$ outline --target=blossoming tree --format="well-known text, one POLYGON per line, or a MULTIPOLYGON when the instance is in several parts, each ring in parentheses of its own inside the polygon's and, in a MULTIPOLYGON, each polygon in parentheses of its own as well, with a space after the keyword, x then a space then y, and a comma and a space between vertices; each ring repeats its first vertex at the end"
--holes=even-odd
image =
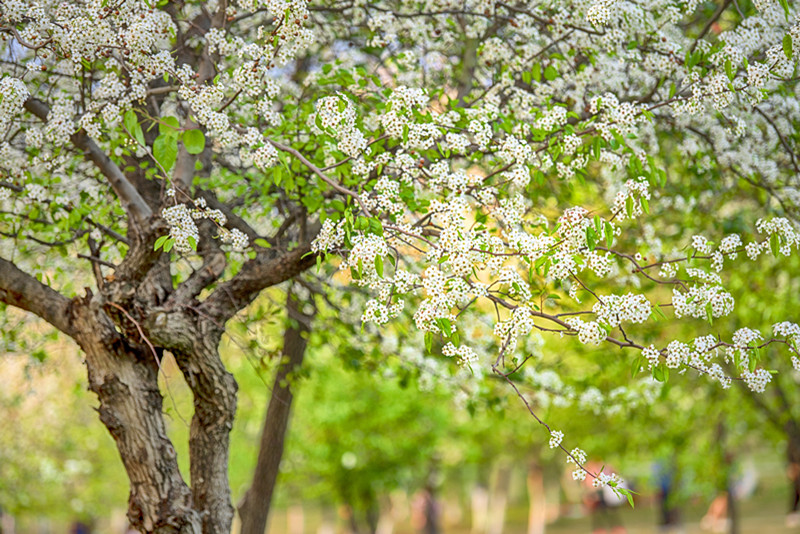
MULTIPOLYGON (((770 332, 742 329, 648 346, 627 331, 646 321, 720 319, 734 310, 735 298, 724 286, 724 270, 737 256, 788 255, 797 249, 798 107, 793 49, 800 30, 788 1, 557 0, 536 4, 491 0, 352 1, 248 0, 229 2, 101 0, 66 2, 0 1, 0 163, 1 301, 37 315, 74 340, 85 354, 90 386, 99 399, 99 416, 115 439, 130 480, 129 518, 141 532, 228 532, 233 516, 227 479, 228 437, 236 407, 236 385, 216 351, 226 322, 260 293, 329 258, 373 296, 363 309, 363 322, 384 325, 408 308, 424 340, 418 350, 437 350, 475 369, 495 372, 516 390, 513 374, 524 362, 524 342, 534 329, 627 351, 636 370, 647 369, 663 381, 671 368, 700 373, 726 387, 736 379, 761 392, 772 375, 758 363, 765 346, 786 345, 785 354, 796 353, 797 324, 779 321, 770 332), (172 352, 195 396, 190 440, 191 486, 184 481, 165 431, 157 379, 160 357, 172 352), (767 196, 738 233, 693 236, 690 243, 666 238, 663 214, 692 210, 694 197, 714 193, 719 211, 696 215, 691 221, 724 219, 757 190, 767 196), (495 343, 471 336, 475 316, 490 317, 495 343)), ((583 453, 550 427, 550 446, 561 448, 576 468, 575 478, 595 477, 596 484, 616 483, 615 475, 586 471, 583 453)))

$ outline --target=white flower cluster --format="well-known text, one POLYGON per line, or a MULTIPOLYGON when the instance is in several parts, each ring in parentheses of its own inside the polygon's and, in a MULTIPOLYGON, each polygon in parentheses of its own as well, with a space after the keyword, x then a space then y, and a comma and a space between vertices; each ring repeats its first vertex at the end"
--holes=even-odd
POLYGON ((621 487, 625 482, 615 473, 608 474, 601 472, 597 476, 592 483, 593 487, 598 488, 609 486, 613 488, 621 487))
POLYGON ((613 212, 616 213, 618 218, 625 219, 629 217, 627 206, 629 197, 631 204, 630 217, 635 218, 643 214, 642 198, 648 200, 651 198, 646 179, 641 177, 637 180, 629 179, 623 184, 622 188, 615 196, 613 207, 613 212))
POLYGON ((598 320, 612 327, 613 328, 619 326, 622 322, 643 323, 649 318, 651 311, 651 304, 644 295, 629 293, 625 295, 609 295, 601 297, 602 301, 596 303, 593 307, 593 311, 596 315, 598 320))
POLYGON ((19 79, 9 75, 0 76, 0 133, 5 132, 14 117, 22 111, 24 103, 30 94, 25 84, 19 79))
POLYGON ((563 432, 552 430, 551 435, 549 442, 549 446, 551 449, 556 448, 560 446, 564 436, 563 432))
POLYGON ((602 26, 609 22, 611 15, 611 9, 617 1, 615 0, 593 0, 586 14, 587 19, 595 26, 602 26))
POLYGON ((585 322, 576 317, 572 317, 565 320, 566 323, 570 325, 571 329, 576 332, 578 338, 581 343, 593 345, 597 345, 607 338, 607 332, 598 322, 594 321, 585 322))
MULTIPOLYGON (((800 232, 795 224, 792 223, 789 219, 780 217, 769 219, 759 219, 756 223, 756 227, 759 232, 771 236, 774 234, 778 236, 780 240, 779 252, 785 256, 789 256, 791 249, 800 247, 800 232)), ((758 246, 761 251, 769 250, 770 245, 767 239, 758 246)), ((747 248, 748 256, 751 256, 750 242, 747 248)))
POLYGON ((692 236, 692 247, 698 252, 702 254, 706 255, 711 253, 713 249, 713 245, 708 239, 703 236, 699 235, 692 236))
POLYGON ((402 300, 388 306, 383 304, 374 298, 367 301, 367 302, 361 318, 362 322, 367 323, 373 322, 378 325, 386 324, 390 319, 398 317, 404 306, 404 301, 402 300))
POLYGON ((389 249, 385 239, 377 235, 373 234, 355 233, 351 237, 352 246, 350 253, 345 260, 340 265, 341 269, 349 269, 354 270, 360 274, 360 278, 354 281, 362 285, 369 285, 380 279, 376 269, 376 258, 380 257, 381 259, 388 255, 389 249))
POLYGON ((574 448, 570 453, 566 460, 566 464, 576 464, 577 468, 572 473, 573 480, 580 481, 585 480, 586 475, 586 471, 582 466, 587 462, 587 456, 586 452, 578 448, 574 448))
POLYGON ((654 345, 650 345, 642 350, 642 354, 648 362, 648 368, 651 369, 658 364, 661 352, 657 349, 656 349, 654 345))
POLYGON ((199 234, 198 229, 194 221, 193 212, 183 202, 172 206, 162 209, 162 216, 169 226, 169 236, 175 240, 175 249, 179 252, 185 253, 193 250, 191 239, 196 244, 199 239, 199 234))
POLYGON ((667 367, 672 368, 677 368, 684 365, 688 362, 691 351, 688 345, 676 340, 671 342, 667 345, 665 362, 667 367))
POLYGON ((254 165, 260 170, 265 171, 278 163, 278 153, 275 147, 270 143, 265 143, 255 150, 252 154, 251 158, 254 165))
POLYGON ((449 342, 443 347, 442 352, 444 356, 451 357, 455 357, 460 365, 466 367, 477 361, 478 358, 473 349, 467 346, 463 345, 459 347, 454 347, 456 346, 449 342))
POLYGON ((223 243, 229 243, 234 250, 239 251, 245 250, 249 244, 249 239, 247 235, 237 228, 230 229, 220 226, 218 232, 218 236, 223 243))
POLYGON ((318 128, 317 123, 324 129, 334 130, 338 149, 348 156, 356 157, 367 149, 367 140, 356 124, 357 117, 355 107, 351 101, 344 94, 340 93, 336 96, 325 97, 316 102, 316 112, 309 116, 309 123, 315 133, 319 134, 323 132, 318 128))
POLYGON ((344 218, 337 222, 329 218, 324 221, 319 233, 312 242, 311 247, 312 251, 326 253, 334 250, 342 245, 345 236, 344 225, 344 218))
POLYGON ((756 393, 760 393, 764 392, 767 385, 771 382, 772 376, 770 372, 764 369, 757 369, 753 372, 745 371, 742 373, 742 377, 749 389, 756 393))
POLYGON ((800 336, 800 325, 792 322, 784 321, 784 322, 773 324, 773 334, 776 336, 784 337, 790 340, 794 340, 800 336))
POLYGON ((685 293, 677 289, 673 290, 672 302, 674 309, 675 316, 679 318, 686 316, 697 318, 705 318, 710 310, 712 318, 725 317, 733 311, 735 302, 733 296, 718 285, 694 285, 685 293))
MULTIPOLYGON (((234 250, 243 251, 249 244, 249 237, 238 228, 226 229, 227 218, 223 212, 218 209, 209 208, 204 198, 198 198, 193 201, 194 207, 190 209, 185 203, 179 203, 162 209, 162 216, 169 226, 169 236, 175 240, 174 248, 179 252, 184 253, 192 252, 199 241, 199 232, 195 220, 210 219, 218 228, 218 236, 223 243, 229 243, 234 250)), ((173 199, 175 195, 174 189, 170 189, 165 194, 173 199)))
POLYGON ((27 198, 35 202, 44 202, 50 199, 46 189, 42 185, 38 184, 29 183, 24 185, 24 191, 27 198))
POLYGON ((380 122, 388 134, 396 138, 403 138, 404 128, 414 124, 409 117, 414 110, 422 108, 428 104, 428 98, 424 90, 417 88, 410 88, 406 86, 398 86, 392 93, 387 104, 387 111, 380 118, 380 122))

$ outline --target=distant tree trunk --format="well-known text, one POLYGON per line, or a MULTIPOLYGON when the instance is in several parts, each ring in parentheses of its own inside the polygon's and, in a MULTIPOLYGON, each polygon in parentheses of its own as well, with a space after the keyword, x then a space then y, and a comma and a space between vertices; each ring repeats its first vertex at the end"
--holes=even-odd
POLYGON ((544 534, 545 528, 546 503, 543 470, 540 464, 536 460, 532 460, 529 464, 527 479, 527 485, 529 501, 529 511, 528 534, 544 534))
POLYGON ((377 500, 370 500, 365 510, 365 519, 367 526, 369 534, 376 534, 378 527, 379 520, 380 516, 380 508, 377 500))
POLYGON ((284 442, 287 431, 293 397, 292 384, 292 375, 302 364, 307 344, 307 337, 312 316, 303 314, 296 296, 291 290, 287 296, 287 311, 289 323, 284 332, 284 343, 280 362, 277 369, 270 399, 262 430, 258 458, 251 485, 244 497, 238 509, 242 523, 241 534, 264 534, 284 447, 284 442))
POLYGON ((485 533, 487 529, 488 517, 489 497, 487 489, 481 482, 473 487, 471 494, 471 513, 472 517, 471 530, 471 534, 481 534, 485 533))
POLYGON ((739 534, 740 530, 738 507, 738 503, 732 485, 727 493, 727 509, 729 525, 729 534, 739 534))
POLYGON ((304 510, 302 505, 292 505, 287 510, 287 534, 303 534, 304 530, 305 519, 304 510))
POLYGON ((800 510, 800 430, 794 420, 790 419, 785 426, 787 431, 787 474, 790 481, 790 500, 788 513, 798 513, 800 510))
POLYGON ((716 432, 717 434, 717 444, 722 461, 722 465, 724 470, 724 482, 726 494, 726 508, 728 523, 728 534, 740 534, 739 522, 738 505, 734 491, 734 487, 733 468, 734 458, 733 454, 728 451, 726 441, 727 429, 723 418, 718 423, 716 432))
POLYGON ((511 472, 510 468, 504 465, 497 468, 495 483, 490 495, 489 511, 487 529, 487 534, 502 534, 504 527, 506 510, 511 472))
POLYGON ((0 534, 16 534, 15 523, 14 517, 9 514, 5 513, 0 513, 0 534))
POLYGON ((390 495, 381 499, 383 505, 379 507, 381 511, 376 531, 376 534, 393 534, 395 522, 395 507, 390 495))

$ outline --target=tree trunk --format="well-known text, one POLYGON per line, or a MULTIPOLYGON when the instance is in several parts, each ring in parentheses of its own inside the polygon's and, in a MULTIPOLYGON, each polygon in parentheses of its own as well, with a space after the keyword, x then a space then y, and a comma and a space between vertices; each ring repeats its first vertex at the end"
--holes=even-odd
POLYGON ((482 483, 478 483, 473 488, 471 494, 471 534, 481 534, 485 533, 487 529, 488 519, 489 494, 487 489, 482 483))
POLYGON ((490 500, 487 530, 487 534, 502 534, 504 528, 509 486, 510 483, 511 471, 509 467, 502 465, 497 470, 494 487, 490 495, 490 500))
POLYGON ((544 534, 546 521, 546 505, 544 479, 542 467, 537 461, 532 460, 529 465, 527 480, 527 485, 529 501, 529 511, 528 534, 544 534))
POLYGON ((790 487, 789 514, 797 514, 800 509, 800 431, 792 419, 791 424, 787 423, 786 427, 787 431, 787 474, 790 481, 790 487))
POLYGON ((202 336, 197 341, 197 350, 192 354, 174 351, 175 358, 193 392, 194 400, 194 414, 191 422, 189 444, 191 485, 195 506, 205 512, 203 516, 203 534, 229 534, 234 514, 228 478, 229 436, 235 414, 237 385, 233 377, 225 368, 217 352, 216 342, 205 344, 202 336))
POLYGON ((727 493, 727 507, 729 526, 729 534, 740 534, 740 529, 738 507, 738 503, 733 491, 734 489, 731 484, 727 493))
POLYGON ((230 534, 234 514, 228 478, 229 433, 232 428, 236 409, 236 395, 238 387, 232 375, 227 371, 218 354, 218 347, 222 332, 221 326, 209 321, 190 310, 179 309, 174 311, 154 312, 148 316, 147 327, 153 341, 171 351, 193 394, 194 413, 191 422, 189 442, 190 472, 194 507, 202 513, 202 534, 230 534))
POLYGON ((131 524, 141 532, 165 534, 199 534, 201 530, 201 517, 194 507, 190 489, 183 480, 179 471, 175 449, 167 436, 162 410, 162 400, 157 381, 159 369, 155 354, 149 353, 147 347, 133 344, 119 333, 110 318, 99 306, 100 299, 93 299, 91 295, 81 301, 76 300, 71 307, 76 334, 75 339, 85 353, 90 389, 97 394, 100 403, 98 411, 101 420, 115 440, 131 484, 127 516, 131 524))
POLYGON ((295 295, 290 291, 287 296, 287 311, 289 323, 284 333, 284 342, 280 364, 278 366, 262 431, 258 459, 251 484, 238 509, 242 523, 241 534, 264 534, 266 528, 271 501, 279 471, 293 398, 292 383, 292 375, 302 364, 305 352, 311 317, 302 313, 295 295))

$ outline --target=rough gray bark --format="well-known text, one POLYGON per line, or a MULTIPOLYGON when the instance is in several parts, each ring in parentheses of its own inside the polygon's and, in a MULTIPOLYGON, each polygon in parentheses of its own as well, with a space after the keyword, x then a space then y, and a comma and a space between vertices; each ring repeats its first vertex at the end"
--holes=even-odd
POLYGON ((251 484, 238 509, 242 523, 241 534, 264 534, 266 527, 272 498, 284 449, 284 442, 287 431, 293 398, 293 388, 292 375, 303 363, 312 316, 303 314, 295 295, 290 292, 287 296, 287 313, 290 321, 284 333, 284 341, 281 358, 274 380, 270 399, 262 430, 257 463, 251 484))
MULTIPOLYGON (((34 313, 73 338, 85 354, 90 389, 99 397, 99 417, 114 438, 131 484, 128 517, 133 527, 145 533, 172 534, 229 534, 234 513, 227 476, 229 439, 236 408, 236 384, 219 357, 218 346, 225 321, 256 296, 262 288, 280 282, 314 262, 311 256, 305 258, 296 250, 277 249, 266 262, 263 255, 228 282, 227 293, 234 304, 208 307, 206 313, 195 297, 204 288, 215 283, 224 270, 224 259, 214 247, 204 253, 206 261, 202 269, 183 284, 173 289, 167 256, 153 251, 152 243, 163 229, 157 219, 134 232, 136 237, 124 261, 117 267, 114 278, 101 285, 96 295, 87 289, 85 298, 69 299, 33 278, 8 261, 0 258, 0 301, 34 313), (165 351, 172 352, 193 393, 195 412, 192 419, 189 443, 191 490, 181 476, 174 447, 167 436, 158 381, 160 359, 165 351), (271 273, 263 272, 265 262, 275 268, 271 273), (253 278, 254 271, 264 276, 260 279, 253 278)), ((307 242, 298 249, 307 251, 307 242)))
POLYGON ((72 301, 70 323, 76 331, 75 339, 85 353, 90 389, 97 394, 100 404, 98 410, 101 420, 115 440, 131 484, 128 513, 131 524, 140 531, 164 534, 201 532, 201 515, 194 507, 190 490, 183 480, 179 471, 175 449, 167 436, 162 411, 162 398, 158 386, 158 364, 155 354, 148 354, 148 348, 142 345, 133 345, 118 332, 109 316, 101 309, 101 298, 88 296, 84 299, 72 301))
POLYGON ((233 510, 227 473, 228 463, 229 435, 235 414, 237 385, 232 375, 225 369, 217 350, 222 331, 212 323, 199 317, 190 310, 170 313, 156 313, 147 325, 153 339, 171 351, 193 394, 194 400, 194 413, 191 422, 189 444, 191 485, 194 505, 204 512, 202 519, 204 533, 229 533, 233 517, 233 510))

